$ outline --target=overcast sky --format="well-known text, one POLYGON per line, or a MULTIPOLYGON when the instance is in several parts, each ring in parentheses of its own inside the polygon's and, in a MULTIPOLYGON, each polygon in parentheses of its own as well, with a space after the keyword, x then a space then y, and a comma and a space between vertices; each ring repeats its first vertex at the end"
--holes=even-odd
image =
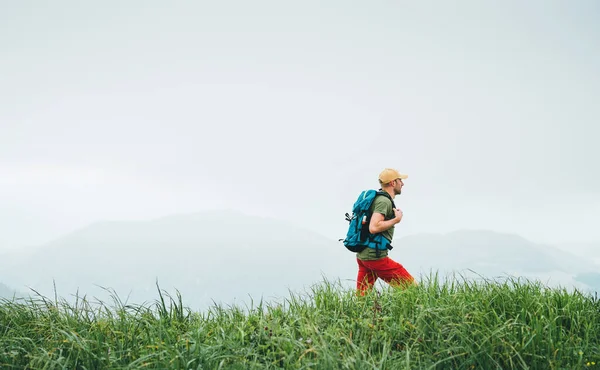
POLYGON ((600 241, 600 144, 600 25, 599 1, 473 1, 451 2, 376 1, 209 1, 165 2, 151 1, 53 2, 0 0, 0 249, 40 244, 96 221, 144 219, 224 207, 260 215, 285 218, 335 239, 345 236, 345 216, 361 189, 377 187, 377 175, 385 166, 410 174, 398 202, 405 218, 397 228, 396 237, 421 232, 446 232, 458 229, 485 229, 517 233, 535 242, 600 241))

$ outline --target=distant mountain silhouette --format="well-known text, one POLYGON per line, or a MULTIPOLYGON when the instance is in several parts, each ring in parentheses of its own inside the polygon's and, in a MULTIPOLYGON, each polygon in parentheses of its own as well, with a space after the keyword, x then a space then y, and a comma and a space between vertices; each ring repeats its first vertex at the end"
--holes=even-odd
POLYGON ((561 249, 566 250, 576 255, 595 262, 600 265, 600 242, 575 242, 573 243, 562 243, 558 245, 561 249))
POLYGON ((486 277, 521 276, 535 278, 546 281, 551 285, 561 284, 572 284, 581 288, 585 288, 576 277, 580 273, 593 273, 599 270, 599 265, 588 259, 568 252, 555 246, 533 243, 517 235, 483 230, 460 230, 444 234, 419 234, 407 236, 394 241, 395 248, 392 252, 398 261, 423 273, 432 270, 447 272, 462 271, 467 275, 469 270, 486 277))
POLYGON ((21 294, 17 292, 13 289, 9 288, 7 285, 0 283, 0 298, 12 299, 12 298, 21 296, 21 294))
MULTIPOLYGON (((149 221, 103 222, 96 223, 40 247, 31 254, 15 259, 9 255, 0 259, 1 280, 23 291, 31 287, 48 296, 53 296, 53 281, 60 296, 67 298, 76 293, 110 301, 108 292, 97 286, 113 288, 123 301, 130 294, 131 302, 152 301, 158 297, 155 283, 173 295, 176 288, 182 293, 184 304, 200 309, 215 302, 238 303, 285 296, 289 289, 299 291, 324 278, 341 279, 349 286, 354 286, 356 275, 355 257, 338 241, 279 220, 250 216, 232 211, 212 211, 190 214, 175 215, 149 221)), ((395 238, 390 256, 401 263, 416 276, 438 269, 441 273, 471 269, 487 277, 508 274, 536 277, 566 284, 577 283, 573 276, 596 271, 598 266, 584 259, 553 247, 534 244, 518 236, 487 231, 459 231, 446 234, 421 234, 395 238)))
POLYGON ((8 274, 12 282, 33 287, 50 295, 54 278, 59 295, 70 295, 80 291, 105 299, 108 294, 93 284, 115 289, 123 301, 131 291, 133 301, 152 300, 158 297, 155 283, 158 278, 159 286, 172 294, 178 288, 188 304, 199 307, 212 303, 213 299, 218 302, 248 301, 249 296, 255 300, 286 295, 289 289, 299 290, 327 276, 335 278, 354 273, 354 264, 350 255, 341 244, 310 231, 298 228, 282 221, 250 216, 231 211, 219 211, 171 216, 149 221, 125 222, 99 222, 45 245, 30 257, 12 265, 8 274))

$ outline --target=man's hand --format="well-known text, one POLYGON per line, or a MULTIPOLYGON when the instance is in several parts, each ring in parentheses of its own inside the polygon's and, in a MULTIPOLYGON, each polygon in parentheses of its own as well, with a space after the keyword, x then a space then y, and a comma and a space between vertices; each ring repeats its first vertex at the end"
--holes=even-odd
POLYGON ((395 208, 394 210, 395 216, 394 220, 397 221, 394 223, 399 223, 401 220, 403 216, 403 212, 398 208, 395 208))

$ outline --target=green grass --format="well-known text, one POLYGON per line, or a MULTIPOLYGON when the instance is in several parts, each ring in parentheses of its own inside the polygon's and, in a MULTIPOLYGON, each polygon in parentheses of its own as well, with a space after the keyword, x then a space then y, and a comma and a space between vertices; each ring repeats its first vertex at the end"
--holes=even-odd
POLYGON ((0 368, 9 369, 365 369, 600 369, 600 300, 576 291, 545 287, 540 282, 515 279, 499 281, 446 279, 443 283, 434 275, 417 286, 402 290, 385 287, 365 297, 359 297, 339 284, 323 281, 302 294, 292 294, 284 301, 277 303, 258 302, 249 307, 215 305, 203 312, 193 312, 185 307, 179 294, 173 297, 158 289, 158 301, 145 305, 127 305, 114 296, 112 305, 92 303, 82 298, 71 304, 56 297, 49 299, 39 295, 29 300, 4 300, 0 305, 0 368))

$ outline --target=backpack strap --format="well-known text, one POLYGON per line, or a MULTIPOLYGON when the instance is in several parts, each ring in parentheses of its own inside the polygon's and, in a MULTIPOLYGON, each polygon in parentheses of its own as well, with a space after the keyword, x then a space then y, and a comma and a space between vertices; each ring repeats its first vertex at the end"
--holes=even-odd
POLYGON ((378 195, 382 195, 386 197, 391 201, 393 209, 394 208, 396 208, 395 204, 393 200, 389 194, 381 189, 379 189, 376 194, 378 195))
MULTIPOLYGON (((392 204, 393 209, 397 208, 396 207, 394 201, 390 195, 390 194, 380 188, 377 192, 377 193, 375 194, 384 196, 389 199, 392 204)), ((377 247, 376 249, 376 257, 379 257, 380 255, 380 251, 377 247)), ((388 243, 388 249, 393 249, 393 247, 391 245, 391 243, 388 243)))

